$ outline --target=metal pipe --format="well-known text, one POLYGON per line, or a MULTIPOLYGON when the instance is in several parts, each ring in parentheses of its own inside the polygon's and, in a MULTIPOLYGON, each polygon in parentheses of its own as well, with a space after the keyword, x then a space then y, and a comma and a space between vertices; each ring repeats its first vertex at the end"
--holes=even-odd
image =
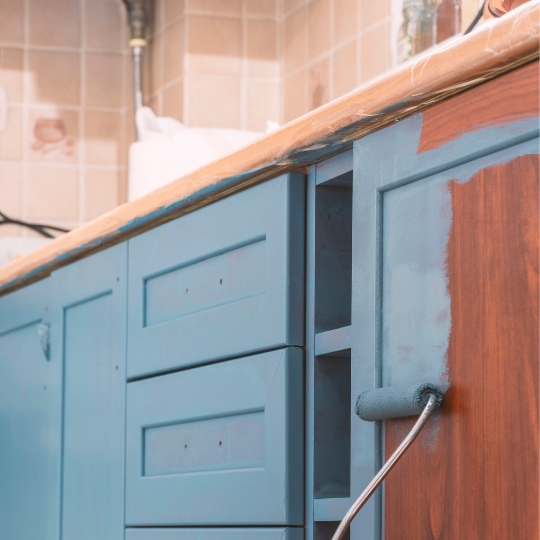
POLYGON ((139 110, 143 105, 142 76, 142 67, 144 51, 144 47, 140 46, 132 47, 132 60, 133 82, 133 91, 135 111, 139 110))
POLYGON ((384 480, 387 475, 396 464, 415 439, 422 429, 434 409, 439 406, 438 399, 434 394, 430 394, 427 404, 412 429, 399 446, 348 511, 341 522, 331 540, 342 540, 351 523, 354 518, 384 480))
POLYGON ((147 42, 145 38, 147 19, 146 0, 123 0, 127 10, 130 29, 130 37, 129 44, 132 50, 133 93, 135 114, 143 105, 142 67, 145 47, 147 46, 147 42))

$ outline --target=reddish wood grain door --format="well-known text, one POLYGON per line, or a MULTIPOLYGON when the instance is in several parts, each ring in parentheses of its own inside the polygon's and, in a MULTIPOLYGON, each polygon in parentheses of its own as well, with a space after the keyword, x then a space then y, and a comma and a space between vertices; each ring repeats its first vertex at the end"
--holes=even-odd
MULTIPOLYGON (((449 388, 434 431, 427 429, 389 476, 384 491, 384 537, 388 540, 460 539, 469 540, 531 540, 539 538, 539 470, 538 466, 539 386, 539 248, 539 164, 538 153, 531 152, 494 163, 489 157, 466 182, 456 178, 447 182, 446 187, 451 203, 451 223, 446 246, 446 270, 451 322, 446 359, 449 388)), ((429 151, 459 137, 463 132, 481 128, 494 119, 506 119, 509 130, 513 121, 538 115, 538 65, 533 64, 446 102, 424 114, 421 151, 429 151)), ((387 420, 384 430, 385 456, 389 457, 415 419, 387 420)))

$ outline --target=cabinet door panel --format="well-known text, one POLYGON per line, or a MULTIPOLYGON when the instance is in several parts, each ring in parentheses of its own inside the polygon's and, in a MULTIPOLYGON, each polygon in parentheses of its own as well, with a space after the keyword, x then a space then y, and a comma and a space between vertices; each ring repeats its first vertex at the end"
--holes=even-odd
POLYGON ((126 540, 303 540, 304 536, 304 532, 302 528, 249 528, 233 529, 235 528, 221 529, 217 528, 181 529, 126 529, 126 540))
POLYGON ((55 288, 55 296, 53 308, 53 358, 64 361, 64 406, 62 537, 89 540, 94 538, 117 540, 123 536, 124 480, 125 366, 126 285, 127 250, 123 244, 77 262, 54 273, 51 279, 55 288))
POLYGON ((0 298, 0 537, 4 540, 52 540, 58 538, 60 489, 61 395, 61 362, 48 360, 38 331, 40 325, 48 323, 49 280, 46 279, 0 298))
POLYGON ((303 361, 301 349, 291 348, 246 358, 225 362, 128 384, 127 445, 126 519, 127 525, 242 525, 303 524, 303 361))
MULTIPOLYGON (((489 83, 439 106, 442 110, 418 114, 354 143, 352 366, 352 400, 366 389, 431 381, 446 391, 442 408, 434 412, 420 436, 385 481, 384 494, 379 490, 354 521, 350 538, 380 539, 535 538, 538 534, 538 182, 538 63, 506 75, 507 82, 489 83), (438 130, 432 119, 448 116, 451 111, 470 115, 438 130), (523 92, 530 94, 517 115, 511 112, 523 92), (496 100, 503 93, 510 104, 496 100)), ((365 422, 352 415, 351 497, 357 497, 412 426, 416 418, 391 419, 381 424, 365 422)))
POLYGON ((303 342, 303 312, 304 178, 298 174, 288 174, 244 191, 147 232, 129 241, 129 264, 130 272, 129 303, 128 377, 132 378, 234 356, 240 356, 288 345, 300 346, 303 342))

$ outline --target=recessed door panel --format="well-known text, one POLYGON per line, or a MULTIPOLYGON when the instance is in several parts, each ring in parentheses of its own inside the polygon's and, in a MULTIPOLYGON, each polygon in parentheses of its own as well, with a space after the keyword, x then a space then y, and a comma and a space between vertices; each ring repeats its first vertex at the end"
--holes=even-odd
POLYGON ((47 333, 49 321, 49 278, 0 298, 0 537, 4 540, 30 540, 39 539, 52 540, 58 538, 58 521, 60 510, 61 385, 62 377, 62 363, 50 360, 47 333))
POLYGON ((300 525, 303 521, 303 356, 300 348, 291 348, 161 376, 128 384, 126 517, 127 525, 262 525, 283 524, 300 525))
POLYGON ((51 279, 56 293, 53 302, 53 323, 52 360, 64 363, 62 507, 61 522, 62 538, 117 540, 122 537, 124 528, 124 450, 125 428, 125 368, 126 284, 127 251, 124 243, 84 259, 55 272, 51 279))
POLYGON ((287 174, 222 200, 129 240, 130 287, 129 292, 128 376, 132 378, 290 345, 301 346, 303 342, 304 208, 304 176, 297 174, 287 174))

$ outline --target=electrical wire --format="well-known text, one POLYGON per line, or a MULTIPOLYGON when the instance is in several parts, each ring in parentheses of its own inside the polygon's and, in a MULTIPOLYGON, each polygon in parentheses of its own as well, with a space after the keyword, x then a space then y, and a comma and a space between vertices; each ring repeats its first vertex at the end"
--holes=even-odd
POLYGON ((47 238, 54 238, 54 236, 45 229, 66 233, 70 231, 67 229, 44 224, 31 223, 20 220, 14 219, 7 216, 7 215, 0 211, 0 226, 9 224, 22 226, 30 229, 47 238))
POLYGON ((469 26, 462 35, 466 35, 472 31, 478 23, 482 17, 486 4, 486 0, 484 0, 484 1, 480 9, 473 20, 469 26))

